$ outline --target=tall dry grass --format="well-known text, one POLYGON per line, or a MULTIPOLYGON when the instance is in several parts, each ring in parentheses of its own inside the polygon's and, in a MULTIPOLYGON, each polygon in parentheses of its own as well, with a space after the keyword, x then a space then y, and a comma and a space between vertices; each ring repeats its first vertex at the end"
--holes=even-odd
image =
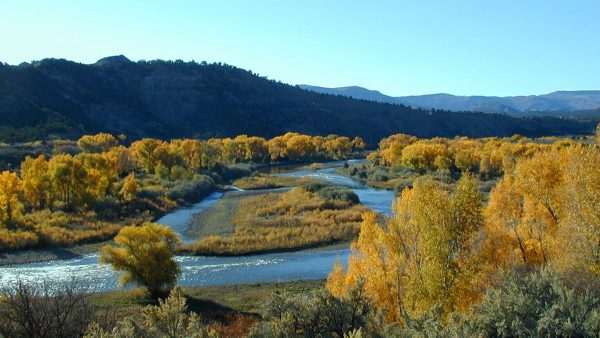
POLYGON ((188 250, 196 254, 215 255, 240 255, 252 253, 296 249, 352 240, 357 236, 362 219, 362 215, 368 208, 350 201, 340 200, 328 200, 322 197, 317 193, 310 192, 300 186, 282 194, 267 194, 249 197, 242 200, 234 217, 235 229, 233 234, 226 236, 212 236, 206 237, 189 246, 188 250))

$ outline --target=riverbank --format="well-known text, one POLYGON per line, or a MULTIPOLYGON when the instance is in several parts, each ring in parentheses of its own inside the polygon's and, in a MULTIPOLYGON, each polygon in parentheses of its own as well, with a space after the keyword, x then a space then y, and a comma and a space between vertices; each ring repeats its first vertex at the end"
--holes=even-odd
POLYGON ((0 253, 0 267, 17 264, 26 264, 38 262, 44 262, 56 260, 71 259, 76 258, 99 251, 102 246, 111 242, 111 240, 100 242, 76 245, 68 247, 61 247, 42 249, 31 249, 20 251, 4 253, 0 253))

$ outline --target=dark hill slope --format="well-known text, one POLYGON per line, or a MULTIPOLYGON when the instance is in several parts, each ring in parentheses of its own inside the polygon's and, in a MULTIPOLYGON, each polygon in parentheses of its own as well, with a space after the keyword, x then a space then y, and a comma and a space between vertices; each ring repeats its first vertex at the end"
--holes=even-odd
POLYGON ((419 110, 400 105, 386 104, 316 93, 264 78, 245 70, 221 64, 204 64, 165 61, 133 62, 122 56, 105 58, 92 66, 63 60, 49 59, 34 63, 16 66, 0 65, 0 140, 11 141, 46 137, 49 133, 75 137, 80 134, 104 131, 127 134, 131 139, 146 136, 163 138, 228 136, 246 134, 270 137, 290 131, 324 135, 333 133, 351 136, 360 135, 373 144, 383 137, 402 132, 422 137, 463 135, 472 136, 505 136, 517 133, 530 136, 591 133, 593 125, 567 120, 545 118, 517 119, 502 115, 419 110))

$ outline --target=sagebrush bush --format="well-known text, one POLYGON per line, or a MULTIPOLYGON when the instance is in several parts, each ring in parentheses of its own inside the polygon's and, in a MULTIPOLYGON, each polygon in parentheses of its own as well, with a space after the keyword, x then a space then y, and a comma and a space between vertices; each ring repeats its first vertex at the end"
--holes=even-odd
POLYGON ((323 183, 317 182, 309 183, 302 186, 306 191, 317 194, 320 197, 328 201, 334 201, 336 200, 349 202, 353 204, 357 204, 360 202, 358 196, 349 188, 341 186, 334 186, 323 183))
POLYGON ((343 337, 358 330, 369 332, 372 327, 371 323, 374 312, 360 288, 354 288, 346 297, 339 299, 334 297, 326 291, 322 290, 300 295, 280 294, 272 295, 265 303, 263 311, 263 321, 258 324, 251 333, 251 337, 343 337))
POLYGON ((599 290, 584 290, 578 292, 568 287, 556 272, 550 269, 543 269, 542 271, 525 274, 516 273, 511 275, 497 288, 491 288, 487 291, 481 304, 475 308, 472 318, 477 334, 485 336, 547 337, 597 337, 600 332, 600 295, 599 290))
POLYGON ((522 271, 514 272, 504 277, 500 285, 486 290, 482 302, 473 306, 470 312, 463 314, 455 313, 444 319, 439 307, 418 318, 404 317, 405 327, 393 325, 383 329, 384 337, 413 337, 417 336, 428 337, 598 337, 600 330, 600 296, 597 290, 575 290, 568 287, 562 277, 549 268, 544 270, 526 272, 522 271))
POLYGON ((168 194, 169 198, 176 200, 182 200, 187 201, 194 200, 198 200, 208 195, 212 190, 213 192, 215 186, 215 182, 209 176, 203 175, 195 175, 191 180, 183 181, 179 183, 171 188, 168 194))

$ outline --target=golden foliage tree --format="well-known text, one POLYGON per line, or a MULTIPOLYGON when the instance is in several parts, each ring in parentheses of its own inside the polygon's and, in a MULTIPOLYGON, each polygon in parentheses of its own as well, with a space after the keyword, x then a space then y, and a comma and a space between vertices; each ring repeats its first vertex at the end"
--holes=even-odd
POLYGON ((158 163, 158 160, 155 151, 164 142, 159 140, 153 139, 145 138, 138 141, 132 143, 130 147, 134 155, 139 166, 145 171, 150 174, 155 172, 154 170, 158 163))
POLYGON ((14 172, 4 171, 0 175, 0 222, 9 222, 14 219, 12 218, 20 212, 19 207, 19 201, 18 197, 21 190, 22 184, 20 179, 14 172))
POLYGON ((51 183, 48 173, 48 163, 44 155, 41 155, 34 159, 28 156, 21 164, 21 174, 23 181, 23 190, 25 199, 29 205, 35 208, 42 209, 47 206, 50 196, 51 183))
POLYGON ((102 248, 100 262, 111 264, 115 270, 126 272, 120 278, 121 285, 127 285, 133 283, 145 286, 153 297, 157 297, 174 286, 180 273, 180 267, 173 258, 174 251, 180 243, 179 236, 168 227, 152 223, 147 223, 138 227, 131 226, 122 229, 114 240, 117 246, 107 245, 102 248))
POLYGON ((530 158, 523 158, 517 162, 514 173, 507 173, 490 194, 489 203, 485 211, 486 220, 484 257, 491 270, 501 267, 506 268, 522 265, 537 267, 550 264, 564 271, 570 270, 587 271, 599 274, 600 244, 598 240, 600 231, 600 149, 595 146, 570 145, 565 147, 556 147, 550 151, 539 152, 530 158))
POLYGON ((352 140, 352 146, 354 150, 358 151, 362 151, 366 148, 366 144, 362 138, 357 136, 352 140))
POLYGON ((119 160, 115 153, 109 152, 98 154, 79 154, 76 156, 76 160, 80 161, 84 167, 86 172, 86 179, 85 189, 82 195, 86 202, 92 203, 98 200, 101 200, 107 195, 118 178, 118 175, 120 171, 119 160))
POLYGON ((557 237, 559 244, 556 250, 558 251, 554 258, 554 263, 559 269, 572 272, 588 271, 599 277, 600 273, 600 165, 600 148, 596 146, 582 148, 573 148, 568 150, 565 168, 565 184, 562 189, 564 202, 557 237))
POLYGON ((556 235, 564 209, 565 195, 564 189, 566 182, 564 176, 564 172, 566 157, 564 152, 555 151, 539 153, 531 158, 525 158, 517 162, 514 174, 507 174, 491 192, 489 202, 485 212, 486 218, 487 259, 493 266, 508 267, 518 264, 537 266, 547 263, 553 254, 552 248, 556 246, 556 235))
MULTIPOLYGON (((401 321, 404 314, 419 316, 439 305, 445 313, 459 309, 464 311, 477 294, 473 287, 476 270, 477 248, 474 238, 482 225, 481 198, 473 178, 463 175, 452 192, 445 191, 432 181, 417 181, 413 189, 406 189, 395 203, 393 217, 385 224, 380 224, 375 213, 365 214, 358 241, 353 244, 354 254, 350 257, 348 272, 344 280, 346 286, 352 286, 362 279, 366 293, 380 309, 386 309, 387 321, 401 321)), ((330 277, 331 281, 341 281, 339 265, 330 277)), ((330 291, 336 296, 341 296, 343 289, 333 288, 333 282, 329 282, 330 291)))
POLYGON ((83 151, 89 153, 98 153, 105 152, 114 147, 118 146, 118 141, 113 135, 106 133, 101 133, 94 135, 85 135, 80 138, 77 142, 78 147, 83 151))
POLYGON ((133 201, 139 189, 139 187, 136 181, 135 174, 136 173, 130 173, 129 175, 125 177, 122 188, 121 187, 120 194, 121 196, 124 201, 133 201))
POLYGON ((87 187, 87 173, 83 164, 72 156, 67 154, 53 156, 48 163, 48 173, 50 180, 54 198, 61 202, 66 209, 70 209, 77 206, 81 199, 87 187))
POLYGON ((300 161, 306 159, 310 159, 314 157, 316 153, 315 147, 311 140, 310 136, 304 135, 293 135, 286 141, 287 155, 288 159, 292 161, 300 161))

